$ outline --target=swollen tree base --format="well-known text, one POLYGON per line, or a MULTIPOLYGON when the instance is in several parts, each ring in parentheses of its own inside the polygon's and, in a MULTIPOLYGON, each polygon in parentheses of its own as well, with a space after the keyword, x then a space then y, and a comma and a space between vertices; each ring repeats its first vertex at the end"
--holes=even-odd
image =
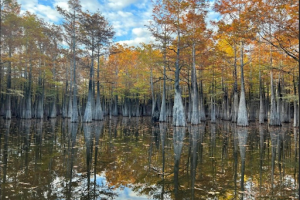
POLYGON ((184 109, 182 100, 180 92, 179 93, 176 89, 175 91, 174 101, 173 112, 173 126, 177 126, 175 127, 182 126, 186 126, 186 121, 184 109))
POLYGON ((240 126, 247 126, 249 125, 248 120, 247 110, 246 105, 245 93, 242 89, 241 94, 240 101, 238 110, 237 125, 240 126))

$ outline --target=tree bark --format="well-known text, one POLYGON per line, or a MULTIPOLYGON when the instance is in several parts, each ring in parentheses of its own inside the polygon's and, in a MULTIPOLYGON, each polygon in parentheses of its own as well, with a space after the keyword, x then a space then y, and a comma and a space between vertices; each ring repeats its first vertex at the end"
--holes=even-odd
POLYGON ((167 121, 166 104, 166 61, 167 63, 166 58, 166 43, 164 43, 164 53, 163 57, 164 61, 164 65, 163 76, 164 76, 163 83, 163 89, 162 102, 160 112, 159 122, 163 122, 167 121))
POLYGON ((199 117, 198 100, 198 93, 197 80, 196 76, 195 59, 195 43, 193 43, 192 52, 192 64, 191 81, 191 96, 192 108, 191 119, 191 123, 192 125, 196 125, 200 123, 201 122, 199 117))
MULTIPOLYGON (((7 119, 11 119, 12 115, 11 114, 11 94, 10 96, 11 90, 11 61, 8 62, 7 76, 7 80, 6 97, 6 105, 5 118, 7 119)), ((9 44, 9 56, 10 60, 12 56, 12 49, 10 48, 12 48, 9 44)), ((11 37, 9 39, 11 42, 11 37)))
POLYGON ((241 93, 239 105, 237 123, 238 126, 248 126, 248 119, 246 103, 245 94, 244 77, 243 66, 244 68, 243 57, 243 42, 241 42, 241 76, 241 93))
POLYGON ((177 56, 175 66, 176 67, 175 74, 175 93, 174 97, 173 114, 173 126, 186 126, 186 118, 182 100, 180 88, 179 84, 180 78, 179 80, 180 69, 179 65, 180 53, 180 33, 178 29, 177 34, 177 56))
POLYGON ((204 103, 204 99, 203 88, 203 84, 201 80, 200 82, 200 87, 199 104, 198 108, 199 106, 199 115, 200 121, 204 121, 202 122, 206 121, 206 115, 204 103))
POLYGON ((259 123, 262 124, 264 123, 265 117, 264 101, 263 96, 263 83, 261 79, 261 71, 259 71, 259 91, 260 103, 259 118, 259 123))
POLYGON ((232 111, 233 109, 232 116, 232 122, 235 123, 237 122, 238 110, 239 105, 238 100, 238 95, 237 78, 237 55, 236 44, 234 47, 234 86, 233 91, 234 89, 233 103, 233 107, 232 111))
POLYGON ((98 55, 97 72, 97 94, 96 101, 95 116, 95 120, 102 120, 104 119, 103 114, 101 103, 100 96, 100 80, 99 82, 100 76, 100 62, 99 49, 98 51, 98 55))
POLYGON ((275 94, 273 82, 273 71, 271 70, 270 74, 271 78, 270 76, 271 82, 271 106, 270 110, 269 125, 274 126, 281 126, 281 125, 277 111, 276 103, 276 99, 275 94))
POLYGON ((73 123, 77 123, 79 121, 78 114, 77 96, 77 91, 76 74, 76 53, 75 44, 76 40, 75 35, 75 9, 73 15, 73 20, 72 39, 73 43, 72 41, 73 47, 72 46, 73 54, 73 100, 72 105, 71 103, 72 109, 71 122, 73 123))

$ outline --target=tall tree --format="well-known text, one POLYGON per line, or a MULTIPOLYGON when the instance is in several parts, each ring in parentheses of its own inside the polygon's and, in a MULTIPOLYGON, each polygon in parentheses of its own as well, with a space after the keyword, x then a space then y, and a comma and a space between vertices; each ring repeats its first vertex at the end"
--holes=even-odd
POLYGON ((240 50, 240 59, 241 81, 241 91, 237 119, 237 125, 242 126, 248 126, 248 116, 246 104, 245 89, 244 70, 244 66, 248 63, 244 63, 244 47, 247 40, 250 36, 252 32, 248 19, 244 16, 245 10, 247 10, 250 5, 248 4, 247 0, 221 0, 215 3, 215 9, 223 15, 224 19, 231 20, 231 25, 230 23, 231 28, 235 30, 235 33, 238 38, 240 50))
POLYGON ((81 6, 79 0, 68 0, 68 4, 70 11, 65 10, 59 7, 57 7, 58 12, 62 15, 66 21, 64 24, 65 26, 64 25, 65 28, 69 27, 72 34, 72 50, 73 56, 72 60, 73 68, 73 92, 72 111, 71 122, 75 122, 75 123, 79 121, 78 115, 77 96, 76 72, 76 31, 78 26, 79 14, 81 11, 81 6), (68 26, 68 25, 68 24, 72 26, 68 26))
MULTIPOLYGON (((18 36, 20 33, 20 15, 19 17, 20 11, 20 6, 17 2, 13 1, 5 1, 3 2, 4 6, 3 15, 1 15, 1 33, 3 37, 3 41, 5 44, 5 49, 3 48, 0 49, 5 51, 5 58, 1 59, 2 60, 7 63, 6 72, 7 77, 6 80, 6 92, 5 109, 5 113, 4 117, 7 119, 11 119, 12 115, 11 108, 11 104, 12 84, 11 80, 12 74, 12 60, 14 52, 16 48, 16 44, 18 36)), ((1 40, 2 42, 2 38, 0 38, 1 40)), ((2 67, 2 62, 1 64, 2 67)), ((2 43, 1 46, 2 47, 2 43)))
MULTIPOLYGON (((198 89, 196 73, 196 45, 204 44, 207 39, 207 33, 205 19, 207 11, 206 10, 207 6, 205 0, 193 0, 189 2, 189 11, 186 15, 184 21, 184 28, 183 33, 184 31, 183 37, 188 38, 185 40, 189 41, 192 48, 192 59, 191 82, 191 101, 192 105, 191 118, 191 124, 199 124, 201 121, 200 112, 205 114, 204 110, 203 101, 203 96, 200 96, 201 100, 200 101, 200 107, 201 111, 199 110, 198 99, 198 89)), ((204 93, 199 93, 202 94, 204 93)))
POLYGON ((175 71, 175 86, 174 84, 175 92, 174 98, 173 113, 173 126, 186 126, 186 117, 181 95, 180 82, 180 71, 182 67, 181 63, 180 62, 180 51, 181 51, 183 47, 181 42, 182 28, 182 18, 184 14, 184 13, 188 7, 188 2, 184 0, 167 0, 169 1, 165 1, 165 2, 167 6, 169 17, 169 24, 172 28, 175 37, 173 41, 174 45, 177 48, 173 50, 176 52, 175 71))
POLYGON ((51 118, 55 118, 57 115, 57 111, 56 107, 57 101, 56 103, 57 95, 58 95, 56 92, 57 87, 56 83, 57 77, 57 60, 59 56, 60 52, 59 45, 63 38, 62 39, 61 28, 60 26, 48 24, 46 28, 45 34, 46 34, 49 39, 48 50, 49 56, 51 60, 52 67, 51 72, 52 70, 53 81, 52 86, 53 94, 51 99, 52 101, 51 103, 49 117, 51 118))
POLYGON ((92 14, 88 12, 82 12, 80 20, 81 24, 82 42, 91 53, 91 61, 89 81, 88 97, 84 115, 83 122, 92 122, 93 113, 96 108, 95 116, 95 120, 103 120, 103 116, 100 99, 99 73, 99 64, 100 48, 110 41, 114 34, 112 28, 103 16, 99 12, 92 14), (94 98, 92 90, 92 83, 94 75, 94 60, 96 50, 98 55, 97 86, 97 101, 96 106, 97 107, 93 108, 94 102, 94 98))
MULTIPOLYGON (((154 3, 153 9, 152 11, 153 21, 150 21, 148 28, 152 34, 155 38, 158 43, 159 41, 159 46, 163 55, 163 89, 162 100, 159 119, 160 122, 164 122, 167 121, 166 104, 166 78, 167 52, 167 48, 170 46, 172 30, 170 24, 169 26, 169 21, 170 13, 168 13, 168 10, 167 5, 164 0, 156 0, 154 3)), ((153 109, 156 103, 154 102, 153 103, 153 109)), ((153 101, 156 101, 154 99, 153 97, 153 101)))

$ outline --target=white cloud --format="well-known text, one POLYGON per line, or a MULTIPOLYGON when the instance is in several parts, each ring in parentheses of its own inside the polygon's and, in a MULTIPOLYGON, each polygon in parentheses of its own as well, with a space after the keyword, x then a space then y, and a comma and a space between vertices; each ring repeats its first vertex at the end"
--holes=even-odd
POLYGON ((124 8, 130 5, 131 4, 135 3, 136 2, 140 0, 109 0, 107 4, 109 7, 115 10, 119 10, 124 8))
POLYGON ((39 4, 38 0, 18 0, 18 3, 21 4, 21 13, 23 13, 26 11, 28 11, 32 13, 37 15, 38 17, 42 18, 47 22, 52 22, 54 23, 59 21, 61 17, 58 12, 57 12, 55 7, 52 7, 48 5, 39 4))
POLYGON ((155 38, 153 37, 148 29, 144 27, 145 28, 140 28, 140 27, 138 28, 133 28, 132 31, 132 39, 128 40, 119 41, 119 43, 124 44, 128 44, 130 46, 137 46, 141 43, 150 43, 150 42, 155 40, 155 38))
POLYGON ((47 19, 49 19, 49 21, 54 22, 58 22, 61 17, 59 15, 57 11, 49 6, 40 5, 40 4, 36 6, 36 13, 40 16, 48 21, 47 19))
POLYGON ((155 40, 155 38, 151 36, 149 37, 135 37, 135 38, 130 40, 126 40, 118 41, 118 43, 122 44, 126 44, 130 46, 137 46, 141 43, 150 43, 150 42, 155 40))
POLYGON ((69 10, 69 9, 68 5, 67 0, 55 0, 53 4, 55 8, 58 6, 63 9, 65 10, 69 10))
POLYGON ((133 28, 132 31, 133 34, 139 37, 144 36, 149 36, 151 34, 147 28, 133 28))

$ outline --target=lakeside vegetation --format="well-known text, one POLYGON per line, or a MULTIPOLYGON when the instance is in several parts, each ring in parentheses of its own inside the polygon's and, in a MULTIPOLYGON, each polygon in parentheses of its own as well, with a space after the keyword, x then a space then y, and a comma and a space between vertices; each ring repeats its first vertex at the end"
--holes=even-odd
POLYGON ((213 29, 207 25, 208 2, 201 0, 153 0, 153 19, 146 25, 155 38, 155 42, 134 47, 113 42, 113 38, 115 33, 112 26, 100 12, 92 13, 82 10, 79 0, 68 0, 69 10, 57 8, 64 20, 61 25, 49 24, 30 12, 21 13, 19 4, 12 0, 1 0, 0 37, 1 41, 0 58, 0 114, 7 119, 14 117, 28 119, 54 118, 60 115, 64 118, 71 118, 72 122, 91 122, 95 120, 103 120, 104 116, 114 116, 121 115, 125 117, 152 116, 153 120, 163 122, 172 116, 173 126, 185 126, 189 123, 198 124, 208 119, 213 123, 218 119, 231 121, 239 126, 248 126, 250 121, 257 120, 261 123, 277 126, 287 122, 293 122, 294 127, 299 127, 299 12, 299 2, 294 0, 253 0, 224 0, 216 1, 213 7, 222 17, 213 23, 213 29))

